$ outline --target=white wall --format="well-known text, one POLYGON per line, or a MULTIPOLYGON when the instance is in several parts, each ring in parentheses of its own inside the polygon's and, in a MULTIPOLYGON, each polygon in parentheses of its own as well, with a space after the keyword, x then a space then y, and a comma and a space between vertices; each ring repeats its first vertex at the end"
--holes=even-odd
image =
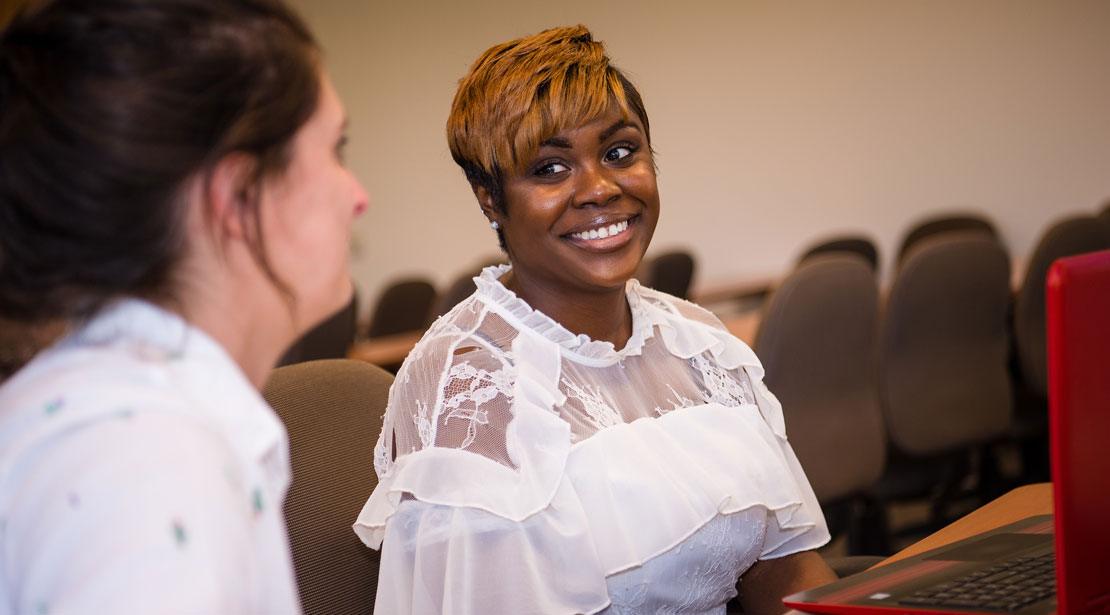
POLYGON ((371 210, 356 225, 353 272, 366 307, 386 282, 401 275, 424 275, 444 285, 460 270, 496 251, 496 242, 447 149, 443 129, 456 84, 476 57, 490 45, 556 25, 584 23, 608 46, 611 58, 640 86, 650 115, 664 209, 652 250, 685 246, 699 259, 698 283, 785 271, 808 242, 836 231, 864 232, 876 238, 887 266, 907 225, 933 212, 970 208, 994 218, 1013 256, 1025 257, 1048 222, 1066 213, 1092 212, 1110 196, 1110 1, 990 0, 710 1, 613 3, 592 1, 524 2, 517 0, 374 2, 354 0, 293 0, 320 38, 330 70, 351 116, 349 163, 371 193, 371 210))

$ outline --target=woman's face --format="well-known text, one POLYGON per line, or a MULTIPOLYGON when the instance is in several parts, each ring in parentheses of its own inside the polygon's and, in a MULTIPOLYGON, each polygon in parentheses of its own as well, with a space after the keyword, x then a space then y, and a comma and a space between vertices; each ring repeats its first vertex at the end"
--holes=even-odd
POLYGON ((367 208, 368 198, 363 188, 343 162, 342 151, 345 141, 346 118, 344 109, 328 77, 322 73, 320 100, 313 116, 299 129, 292 142, 290 163, 283 173, 263 183, 260 208, 262 231, 265 237, 266 254, 277 277, 292 290, 295 301, 295 326, 299 333, 307 330, 346 304, 352 293, 349 271, 349 236, 352 219, 367 208))
POLYGON ((635 272, 651 240, 659 216, 659 200, 654 163, 642 125, 635 117, 626 122, 616 107, 591 121, 560 133, 545 141, 522 172, 504 178, 503 185, 506 214, 490 212, 491 218, 501 225, 518 282, 560 293, 594 292, 622 288, 635 272))

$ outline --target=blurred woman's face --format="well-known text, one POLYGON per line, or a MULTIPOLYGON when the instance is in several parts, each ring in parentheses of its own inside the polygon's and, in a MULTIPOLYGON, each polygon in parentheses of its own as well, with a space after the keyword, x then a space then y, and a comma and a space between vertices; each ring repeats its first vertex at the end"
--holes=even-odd
POLYGON ((504 177, 503 186, 506 214, 494 216, 503 229, 517 279, 546 287, 550 292, 592 292, 621 288, 633 276, 652 238, 659 216, 659 198, 654 164, 643 126, 635 116, 626 121, 615 107, 595 119, 546 139, 523 172, 504 177))
POLYGON ((349 272, 349 234, 353 219, 368 207, 367 193, 343 162, 342 149, 345 143, 346 117, 343 106, 326 74, 321 74, 320 100, 313 116, 298 130, 292 142, 290 162, 283 173, 263 183, 259 213, 265 241, 266 255, 278 279, 287 285, 294 295, 295 325, 298 332, 304 332, 345 305, 353 292, 349 272))

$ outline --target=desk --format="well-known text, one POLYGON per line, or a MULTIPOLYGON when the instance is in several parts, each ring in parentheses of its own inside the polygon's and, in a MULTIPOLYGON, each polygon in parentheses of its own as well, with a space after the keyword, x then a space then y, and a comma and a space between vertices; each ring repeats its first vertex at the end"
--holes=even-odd
POLYGON ((1037 483, 1016 488, 929 536, 886 559, 879 566, 892 562, 975 535, 1030 516, 1053 513, 1053 491, 1051 483, 1037 483))
POLYGON ((382 367, 392 367, 400 364, 423 335, 425 331, 413 331, 370 339, 357 342, 348 350, 347 358, 366 361, 382 367))

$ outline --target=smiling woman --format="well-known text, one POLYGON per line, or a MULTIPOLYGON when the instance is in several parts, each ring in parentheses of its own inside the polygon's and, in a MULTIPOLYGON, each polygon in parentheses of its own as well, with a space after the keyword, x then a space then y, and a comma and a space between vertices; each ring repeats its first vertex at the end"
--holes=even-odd
POLYGON ((447 128, 449 144, 512 264, 489 268, 475 279, 478 290, 433 325, 398 372, 375 453, 379 484, 354 526, 367 545, 383 549, 376 607, 381 613, 691 613, 720 615, 739 590, 747 613, 781 612, 781 596, 833 578, 813 549, 829 539, 820 509, 787 440, 780 405, 762 383, 763 369, 754 354, 705 309, 640 285, 632 278, 656 230, 660 206, 647 114, 639 94, 583 26, 554 29, 490 48, 460 83, 447 128))

